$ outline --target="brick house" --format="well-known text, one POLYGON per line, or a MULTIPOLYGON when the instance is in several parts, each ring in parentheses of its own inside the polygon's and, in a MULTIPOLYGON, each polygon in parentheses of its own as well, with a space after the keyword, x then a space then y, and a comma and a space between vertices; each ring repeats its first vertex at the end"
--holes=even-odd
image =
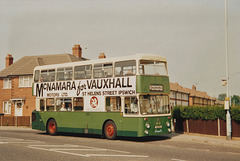
POLYGON ((216 98, 213 98, 209 96, 206 92, 198 91, 196 90, 196 86, 194 85, 193 84, 192 89, 188 89, 190 93, 189 100, 189 106, 215 106, 216 98))
POLYGON ((188 106, 189 104, 189 94, 190 96, 189 90, 188 90, 177 83, 170 83, 170 105, 171 107, 176 106, 188 106))
POLYGON ((80 45, 74 45, 72 54, 63 54, 49 55, 29 56, 25 56, 14 63, 13 62, 13 58, 9 53, 6 57, 6 68, 0 72, 0 112, 7 116, 30 116, 32 112, 35 108, 35 96, 32 96, 32 89, 33 71, 36 66, 55 64, 71 62, 82 61, 87 59, 82 57, 82 50, 80 45))
POLYGON ((214 106, 216 101, 216 98, 211 97, 205 92, 200 91, 196 90, 196 86, 193 85, 191 89, 183 87, 177 83, 170 83, 170 105, 173 106, 214 106))

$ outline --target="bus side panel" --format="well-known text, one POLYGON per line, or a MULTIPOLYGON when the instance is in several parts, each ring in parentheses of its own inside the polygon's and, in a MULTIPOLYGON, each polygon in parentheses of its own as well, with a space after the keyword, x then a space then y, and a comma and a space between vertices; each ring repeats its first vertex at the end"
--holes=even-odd
POLYGON ((146 117, 147 119, 135 117, 122 117, 122 113, 115 113, 93 112, 35 112, 36 116, 36 121, 33 121, 32 126, 33 129, 46 130, 47 122, 51 117, 57 121, 58 132, 68 132, 79 133, 102 134, 102 129, 106 121, 111 120, 116 124, 117 128, 117 135, 120 136, 141 137, 146 136, 159 135, 164 134, 168 134, 171 127, 166 125, 168 121, 170 125, 170 119, 168 119, 168 116, 160 117, 146 117), (150 124, 150 129, 146 128, 146 123, 150 124), (148 134, 145 133, 146 129, 148 132, 148 134))
POLYGON ((46 129, 44 122, 41 120, 43 120, 42 117, 38 111, 33 111, 32 114, 32 129, 40 130, 45 131, 46 129))
POLYGON ((123 134, 122 136, 139 137, 144 135, 143 122, 143 118, 135 117, 124 117, 123 120, 123 134))
POLYGON ((117 134, 120 135, 122 134, 122 113, 116 112, 87 112, 86 114, 88 115, 87 120, 88 127, 89 133, 94 134, 102 134, 102 130, 104 126, 104 123, 106 123, 106 121, 111 120, 116 124, 117 130, 117 134))
POLYGON ((33 129, 46 130, 47 122, 50 118, 51 118, 55 119, 57 124, 58 132, 68 132, 81 133, 102 134, 102 130, 104 123, 108 120, 112 120, 116 124, 117 128, 118 135, 121 136, 123 132, 122 131, 122 113, 117 113, 110 112, 112 113, 98 112, 38 112, 40 117, 35 121, 39 123, 32 122, 35 128, 33 129))

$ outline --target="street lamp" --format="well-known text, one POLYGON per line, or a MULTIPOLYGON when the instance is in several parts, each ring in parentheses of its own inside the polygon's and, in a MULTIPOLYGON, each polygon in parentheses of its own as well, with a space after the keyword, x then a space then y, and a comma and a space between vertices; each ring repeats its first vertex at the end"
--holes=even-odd
POLYGON ((228 62, 229 60, 228 55, 228 0, 225 0, 225 44, 226 60, 226 79, 227 91, 225 101, 224 107, 226 111, 226 128, 227 126, 226 130, 227 140, 230 140, 231 138, 232 129, 231 128, 231 123, 230 106, 229 89, 229 67, 228 62))

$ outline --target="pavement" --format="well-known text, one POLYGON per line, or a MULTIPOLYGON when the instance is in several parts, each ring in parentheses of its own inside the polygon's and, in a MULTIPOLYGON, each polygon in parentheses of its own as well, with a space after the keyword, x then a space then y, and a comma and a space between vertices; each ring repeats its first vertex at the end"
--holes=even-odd
POLYGON ((236 147, 240 148, 240 138, 235 137, 230 140, 227 140, 226 136, 222 136, 220 137, 212 135, 197 134, 193 133, 176 133, 174 132, 170 134, 171 139, 177 141, 193 142, 207 144, 216 145, 236 147))
MULTIPOLYGON (((240 148, 240 138, 235 137, 230 140, 227 140, 225 135, 220 137, 212 135, 208 135, 189 133, 177 133, 173 132, 173 133, 166 135, 162 135, 162 137, 170 138, 170 139, 174 141, 193 142, 205 144, 217 145, 224 146, 236 147, 240 148)), ((0 130, 13 131, 22 131, 31 132, 32 130, 31 128, 29 127, 23 127, 5 126, 0 126, 0 130)), ((37 130, 33 130, 34 131, 36 131, 37 130)))

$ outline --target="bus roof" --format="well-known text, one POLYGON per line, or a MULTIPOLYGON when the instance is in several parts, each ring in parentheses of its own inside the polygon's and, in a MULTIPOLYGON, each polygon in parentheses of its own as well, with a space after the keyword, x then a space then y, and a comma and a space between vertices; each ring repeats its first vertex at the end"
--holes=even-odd
POLYGON ((81 65, 85 65, 99 63, 107 63, 119 61, 136 60, 150 60, 166 62, 167 61, 165 57, 159 55, 153 54, 133 54, 135 55, 126 56, 116 57, 100 59, 91 60, 81 61, 66 63, 56 64, 48 65, 38 66, 33 70, 46 69, 62 67, 72 66, 81 65))

